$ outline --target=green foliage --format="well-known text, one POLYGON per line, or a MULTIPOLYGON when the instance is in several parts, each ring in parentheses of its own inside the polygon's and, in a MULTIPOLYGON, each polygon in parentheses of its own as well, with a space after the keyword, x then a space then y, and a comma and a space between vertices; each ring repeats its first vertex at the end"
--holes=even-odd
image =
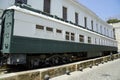
POLYGON ((108 21, 107 19, 107 23, 116 23, 120 22, 120 20, 116 19, 109 19, 108 21))

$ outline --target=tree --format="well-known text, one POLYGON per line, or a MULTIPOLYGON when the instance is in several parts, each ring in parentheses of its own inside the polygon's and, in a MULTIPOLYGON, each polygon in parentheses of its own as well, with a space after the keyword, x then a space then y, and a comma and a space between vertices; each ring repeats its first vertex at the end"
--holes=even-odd
POLYGON ((112 23, 116 23, 120 22, 120 20, 116 19, 111 19, 107 20, 107 23, 110 23, 108 24, 112 23))

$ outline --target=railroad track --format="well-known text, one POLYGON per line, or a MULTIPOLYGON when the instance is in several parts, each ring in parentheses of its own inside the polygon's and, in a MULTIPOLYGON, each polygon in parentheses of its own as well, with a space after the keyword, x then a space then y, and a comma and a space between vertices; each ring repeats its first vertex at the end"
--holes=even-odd
POLYGON ((12 74, 7 74, 6 73, 7 77, 3 76, 5 77, 0 76, 0 80, 2 79, 3 80, 49 80, 51 78, 59 76, 65 74, 70 75, 71 72, 78 71, 82 71, 86 68, 92 68, 94 66, 99 66, 99 64, 103 64, 108 62, 111 61, 115 60, 120 58, 120 54, 114 54, 116 55, 101 57, 97 58, 88 60, 86 60, 78 62, 67 64, 59 66, 52 67, 40 69, 30 70, 26 71, 18 72, 14 74, 10 73, 12 74))
MULTIPOLYGON (((90 59, 83 60, 77 61, 79 60, 71 62, 62 64, 60 64, 52 66, 43 66, 45 67, 41 66, 43 67, 30 68, 30 69, 27 67, 22 65, 18 65, 10 66, 5 65, 1 67, 0 68, 0 73, 4 74, 9 73, 18 72, 31 70, 40 69, 49 68, 59 66, 73 64, 79 62, 87 61, 91 60, 93 61, 91 61, 86 63, 87 66, 88 64, 90 68, 91 67, 94 65, 92 64, 97 65, 100 63, 103 63, 113 59, 118 58, 119 55, 116 54, 112 56, 99 57, 101 58, 97 57, 99 58, 90 59), (94 61, 93 62, 94 59, 96 60, 94 61), (104 60, 103 61, 103 59, 104 59, 104 60)), ((84 67, 85 67, 85 66, 84 65, 84 67)))

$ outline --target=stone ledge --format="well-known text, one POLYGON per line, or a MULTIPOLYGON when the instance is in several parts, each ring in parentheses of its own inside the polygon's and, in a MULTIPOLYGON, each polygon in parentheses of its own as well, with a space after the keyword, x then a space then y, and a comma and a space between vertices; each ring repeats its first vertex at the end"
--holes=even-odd
POLYGON ((78 62, 64 65, 55 67, 47 68, 43 69, 33 70, 21 72, 13 73, 9 74, 5 74, 4 77, 1 77, 0 75, 0 80, 45 80, 45 77, 47 77, 51 78, 66 74, 66 75, 70 75, 71 72, 77 71, 81 71, 85 69, 86 68, 92 68, 92 66, 98 66, 99 64, 103 64, 105 62, 112 61, 110 60, 114 59, 112 60, 120 58, 120 54, 114 54, 116 55, 102 57, 88 60, 78 62))

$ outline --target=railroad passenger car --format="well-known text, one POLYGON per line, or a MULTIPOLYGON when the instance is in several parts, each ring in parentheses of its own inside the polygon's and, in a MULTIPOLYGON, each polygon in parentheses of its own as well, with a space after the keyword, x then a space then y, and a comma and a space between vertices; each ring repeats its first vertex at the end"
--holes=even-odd
MULTIPOLYGON (((97 15, 81 4, 80 4, 74 0, 40 0, 36 1, 30 0, 8 0, 9 4, 5 6, 9 6, 4 12, 1 18, 2 19, 1 28, 1 44, 0 42, 1 56, 2 54, 4 58, 7 63, 8 64, 12 65, 19 64, 28 64, 29 67, 38 67, 44 65, 51 66, 53 65, 66 63, 79 60, 102 56, 109 55, 112 53, 116 53, 117 49, 117 43, 114 37, 113 27, 109 25, 98 17, 97 15)), ((2 2, 6 2, 5 0, 2 2)))

